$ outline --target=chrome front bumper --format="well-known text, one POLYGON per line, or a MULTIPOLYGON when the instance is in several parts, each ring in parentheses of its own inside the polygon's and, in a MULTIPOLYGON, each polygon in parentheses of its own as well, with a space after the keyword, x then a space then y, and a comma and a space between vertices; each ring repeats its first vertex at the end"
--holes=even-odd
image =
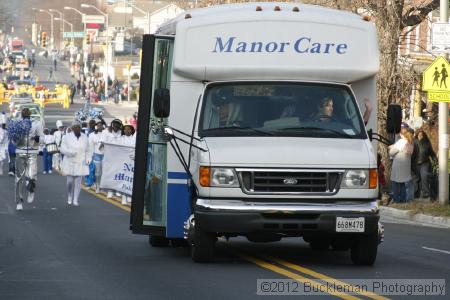
POLYGON ((257 213, 315 213, 313 212, 320 213, 349 213, 378 214, 379 208, 377 201, 365 202, 351 202, 319 203, 285 203, 263 202, 253 202, 238 200, 218 200, 202 199, 198 198, 196 202, 196 208, 202 211, 209 212, 226 212, 257 213))

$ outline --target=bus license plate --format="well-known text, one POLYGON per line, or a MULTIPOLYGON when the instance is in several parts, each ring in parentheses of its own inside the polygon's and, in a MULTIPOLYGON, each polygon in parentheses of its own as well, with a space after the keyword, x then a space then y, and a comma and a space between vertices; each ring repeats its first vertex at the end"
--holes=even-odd
POLYGON ((365 228, 365 221, 364 217, 354 218, 349 218, 337 217, 336 220, 336 232, 364 232, 365 228))

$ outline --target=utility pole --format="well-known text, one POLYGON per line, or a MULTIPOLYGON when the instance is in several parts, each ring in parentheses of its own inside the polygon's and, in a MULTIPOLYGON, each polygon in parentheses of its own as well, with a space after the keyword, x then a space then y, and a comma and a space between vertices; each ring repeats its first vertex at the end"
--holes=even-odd
POLYGON ((50 44, 52 51, 54 48, 54 17, 53 13, 50 12, 46 10, 42 9, 39 10, 39 11, 47 14, 50 15, 51 21, 51 31, 50 44))
POLYGON ((36 19, 36 14, 38 10, 37 8, 32 8, 34 16, 33 16, 32 33, 32 42, 34 46, 37 46, 38 44, 38 35, 36 19))
POLYGON ((55 9, 49 9, 50 12, 54 12, 59 14, 61 20, 60 27, 60 50, 64 48, 64 29, 64 16, 63 12, 59 11, 55 9))
MULTIPOLYGON (((448 102, 439 102, 439 202, 442 204, 449 204, 449 188, 448 165, 449 136, 448 133, 448 102)), ((448 23, 448 7, 449 3, 448 0, 440 0, 440 22, 448 23)))
POLYGON ((131 94, 131 65, 130 63, 127 67, 128 71, 127 78, 127 86, 128 90, 127 95, 127 101, 130 102, 131 94))
MULTIPOLYGON (((81 3, 81 7, 86 8, 92 8, 96 10, 98 12, 105 17, 105 27, 106 27, 104 32, 105 34, 106 44, 106 52, 104 62, 105 68, 103 73, 104 79, 105 88, 104 89, 106 99, 108 94, 109 88, 108 80, 109 76, 109 43, 110 45, 109 38, 109 31, 108 33, 109 25, 109 15, 93 5, 81 3)), ((91 44, 91 54, 92 52, 92 42, 91 44)))

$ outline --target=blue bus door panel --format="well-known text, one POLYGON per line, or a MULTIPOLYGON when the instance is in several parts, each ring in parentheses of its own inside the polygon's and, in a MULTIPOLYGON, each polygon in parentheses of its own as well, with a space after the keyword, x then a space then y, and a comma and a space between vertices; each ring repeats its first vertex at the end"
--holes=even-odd
POLYGON ((166 238, 183 238, 184 222, 187 220, 191 213, 190 204, 190 191, 187 183, 188 177, 186 173, 176 172, 169 172, 168 177, 167 211, 167 219, 166 238))

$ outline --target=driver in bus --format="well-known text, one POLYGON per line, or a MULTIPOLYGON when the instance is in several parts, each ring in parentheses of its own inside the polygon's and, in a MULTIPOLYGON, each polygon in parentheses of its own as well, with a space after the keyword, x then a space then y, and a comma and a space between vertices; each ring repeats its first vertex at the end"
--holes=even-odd
MULTIPOLYGON (((319 122, 327 122, 335 120, 334 114, 333 99, 330 97, 324 97, 319 101, 319 105, 318 105, 316 114, 313 115, 311 119, 314 121, 319 122)), ((369 98, 365 97, 367 98, 364 98, 365 107, 365 111, 363 117, 364 124, 367 125, 372 111, 372 105, 369 98)))
POLYGON ((334 111, 333 104, 333 99, 330 97, 325 97, 320 100, 318 105, 317 107, 317 111, 311 118, 312 121, 319 122, 328 122, 332 120, 333 118, 333 109, 334 111))

